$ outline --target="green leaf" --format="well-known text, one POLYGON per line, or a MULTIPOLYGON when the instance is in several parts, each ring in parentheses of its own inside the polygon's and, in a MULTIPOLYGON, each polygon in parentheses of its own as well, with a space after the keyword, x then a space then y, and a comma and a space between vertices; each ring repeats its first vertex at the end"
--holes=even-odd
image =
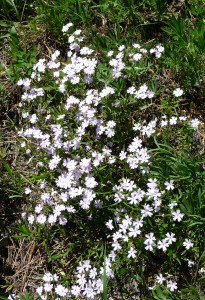
POLYGON ((1 156, 1 160, 5 167, 7 171, 13 180, 15 184, 15 179, 11 170, 9 166, 4 160, 1 156))
MULTIPOLYGON (((25 223, 27 224, 23 225, 19 224, 19 227, 7 227, 10 228, 12 230, 16 231, 23 234, 23 236, 27 237, 28 237, 32 236, 32 232, 29 230, 27 222, 25 223)), ((18 236, 21 237, 22 237, 22 236, 18 236)))
POLYGON ((143 106, 138 109, 143 110, 144 110, 153 105, 153 103, 149 104, 143 106))
POLYGON ((24 196, 22 195, 13 195, 8 197, 11 199, 14 198, 22 198, 24 196))
POLYGON ((129 271, 125 268, 121 268, 123 269, 120 269, 120 274, 123 275, 127 273, 129 271))
POLYGON ((10 31, 10 36, 11 38, 15 43, 17 46, 19 43, 19 41, 17 33, 15 26, 13 26, 10 31))

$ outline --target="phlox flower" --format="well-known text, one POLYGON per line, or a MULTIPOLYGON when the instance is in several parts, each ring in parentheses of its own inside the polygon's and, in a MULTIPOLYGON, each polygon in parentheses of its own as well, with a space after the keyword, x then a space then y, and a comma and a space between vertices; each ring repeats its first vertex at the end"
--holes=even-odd
POLYGON ((169 122, 171 126, 172 125, 176 125, 177 123, 177 117, 172 116, 174 117, 170 118, 169 122))
POLYGON ((168 205, 170 209, 173 209, 176 205, 177 207, 177 203, 175 202, 173 202, 168 205))
POLYGON ((91 188, 91 189, 98 185, 98 184, 93 176, 89 175, 90 176, 85 177, 85 184, 87 188, 91 188))
POLYGON ((41 214, 37 216, 36 221, 40 224, 44 224, 46 221, 46 216, 43 214, 41 214))
POLYGON ((50 272, 46 272, 48 273, 45 273, 43 277, 43 281, 48 282, 54 281, 53 280, 53 276, 50 272))
POLYGON ((154 246, 156 245, 154 241, 157 239, 155 238, 153 233, 152 232, 150 233, 145 235, 146 239, 147 238, 144 243, 145 243, 146 246, 145 249, 148 250, 152 251, 154 246))
POLYGON ((141 230, 139 230, 138 226, 133 227, 135 228, 131 227, 129 230, 129 236, 132 237, 132 236, 135 237, 141 233, 141 230))
POLYGON ((138 53, 134 55, 133 58, 135 61, 139 61, 142 57, 142 54, 138 53))
POLYGON ((68 291, 69 290, 60 284, 58 284, 55 289, 55 293, 58 295, 62 297, 65 297, 67 295, 68 291))
POLYGON ((46 292, 51 292, 52 288, 53 288, 53 284, 49 283, 45 283, 44 286, 45 293, 46 292))
POLYGON ((36 291, 37 294, 42 295, 43 290, 43 286, 41 286, 37 288, 36 291))
POLYGON ((140 49, 142 47, 138 44, 136 43, 132 45, 134 46, 132 47, 140 49))
POLYGON ((108 52, 107 55, 109 57, 111 57, 114 53, 112 50, 108 52))
POLYGON ((200 121, 196 118, 194 119, 192 119, 191 122, 191 126, 197 129, 200 124, 200 121))
POLYGON ((184 214, 180 212, 179 208, 178 211, 177 209, 175 213, 173 210, 172 214, 173 216, 173 220, 176 221, 180 222, 183 218, 184 214))
POLYGON ((25 194, 27 195, 31 193, 31 191, 30 187, 26 187, 28 188, 25 188, 25 194))
POLYGON ((122 248, 118 242, 114 242, 113 244, 112 242, 112 246, 114 249, 112 250, 116 251, 120 250, 122 248))
POLYGON ((179 119, 181 121, 186 121, 187 119, 187 117, 185 116, 180 116, 179 119))
POLYGON ((170 280, 167 285, 167 289, 168 287, 172 293, 174 290, 177 290, 177 283, 172 281, 173 280, 170 280))
POLYGON ((193 247, 194 246, 193 242, 189 239, 185 239, 184 243, 183 244, 183 245, 187 250, 193 247))
POLYGON ((167 191, 168 190, 173 190, 174 188, 174 184, 173 186, 174 181, 172 180, 168 181, 170 182, 166 181, 165 183, 167 191))
POLYGON ((81 292, 81 290, 80 286, 76 285, 74 285, 73 287, 72 285, 71 293, 75 296, 79 296, 81 292))
POLYGON ((32 116, 31 114, 30 121, 33 125, 34 124, 38 121, 37 115, 36 114, 33 114, 32 116))
POLYGON ((41 204, 38 204, 35 208, 35 212, 38 213, 40 213, 42 211, 43 207, 41 204))
POLYGON ((32 215, 29 215, 28 218, 28 223, 32 225, 35 219, 36 218, 32 215))
POLYGON ((110 219, 106 224, 105 224, 108 229, 112 230, 114 228, 113 224, 113 220, 110 219))
POLYGON ((162 241, 159 241, 157 247, 159 249, 163 249, 161 250, 166 251, 169 245, 169 242, 168 244, 167 239, 163 239, 162 241))
POLYGON ((179 88, 177 88, 177 89, 173 91, 173 93, 175 97, 179 97, 183 94, 183 90, 179 88))
POLYGON ((56 222, 57 220, 57 215, 51 214, 52 215, 49 215, 48 219, 49 225, 50 223, 52 227, 56 222))
POLYGON ((69 23, 65 25, 64 25, 62 29, 62 32, 66 32, 70 29, 69 28, 73 26, 73 23, 69 23))
POLYGON ((161 273, 157 276, 156 280, 157 278, 157 283, 162 284, 164 284, 162 283, 166 280, 165 279, 161 273))
POLYGON ((175 234, 173 233, 166 233, 166 238, 165 239, 169 245, 173 243, 174 242, 176 242, 175 234))
POLYGON ((152 210, 153 212, 153 208, 148 204, 146 204, 142 207, 144 208, 141 210, 142 217, 149 217, 147 216, 151 217, 153 215, 152 210))
POLYGON ((115 251, 110 251, 112 252, 108 255, 110 259, 111 257, 112 261, 115 261, 116 255, 114 252, 115 251))
POLYGON ((135 258, 136 256, 136 254, 135 254, 137 251, 133 249, 135 248, 131 247, 129 251, 128 250, 128 254, 127 257, 130 258, 135 258))
POLYGON ((188 259, 187 258, 188 266, 188 267, 192 268, 190 267, 194 266, 194 262, 188 259))

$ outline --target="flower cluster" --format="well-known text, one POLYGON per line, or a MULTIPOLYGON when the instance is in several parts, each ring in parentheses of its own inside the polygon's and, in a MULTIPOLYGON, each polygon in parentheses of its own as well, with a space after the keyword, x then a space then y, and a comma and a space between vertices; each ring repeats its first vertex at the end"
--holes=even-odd
MULTIPOLYGON (((141 103, 153 101, 155 94, 146 84, 138 85, 125 80, 130 76, 128 71, 127 64, 134 66, 151 53, 158 59, 164 50, 163 46, 159 45, 149 50, 143 48, 138 44, 133 44, 131 54, 122 44, 118 49, 109 51, 105 56, 109 60, 107 68, 111 68, 111 78, 106 85, 102 84, 103 80, 97 80, 98 59, 94 51, 89 47, 82 45, 83 37, 78 29, 68 36, 69 50, 67 54, 67 62, 62 64, 58 60, 60 55, 60 51, 55 51, 48 62, 44 59, 40 59, 33 67, 31 78, 21 79, 17 83, 23 90, 21 105, 25 122, 25 126, 18 133, 22 140, 21 147, 32 151, 35 144, 35 150, 39 156, 37 164, 38 169, 49 175, 35 187, 30 186, 25 188, 25 194, 35 203, 33 211, 23 212, 23 217, 27 219, 30 227, 49 228, 49 230, 56 226, 66 226, 71 219, 78 227, 81 216, 84 224, 91 224, 92 220, 96 219, 96 228, 104 231, 105 238, 109 245, 104 265, 102 260, 95 265, 91 259, 82 260, 73 274, 75 281, 65 286, 61 284, 56 274, 46 273, 43 277, 43 285, 35 291, 44 299, 48 299, 46 293, 65 299, 72 297, 85 297, 91 299, 98 299, 103 291, 103 279, 104 274, 111 279, 115 277, 115 269, 119 256, 124 255, 130 261, 136 260, 142 251, 152 252, 161 251, 166 255, 170 248, 177 246, 190 251, 194 244, 188 236, 177 231, 177 225, 185 220, 186 216, 175 201, 167 201, 167 194, 172 195, 176 188, 174 180, 168 178, 161 183, 151 172, 153 162, 148 141, 157 133, 173 125, 188 126, 186 116, 154 118, 148 122, 136 118, 133 123, 123 127, 118 118, 123 114, 123 122, 126 117, 124 111, 133 100, 141 103), (59 110, 53 108, 48 114, 43 104, 47 96, 47 90, 43 88, 43 80, 47 75, 55 91, 60 94, 59 110), (126 87, 124 93, 120 95, 119 90, 113 83, 121 80, 126 87), (32 111, 31 115, 27 108, 27 103, 32 103, 37 112, 32 111), (102 212, 104 218, 103 225, 97 220, 102 212), (139 250, 137 245, 142 242, 139 250), (153 228, 148 226, 153 223, 153 228), (123 96, 127 102, 123 102, 123 96), (126 131, 129 130, 129 137, 126 131), (160 226, 164 222, 165 226, 160 226)), ((177 283, 170 280, 167 285, 171 292, 177 289, 177 283)), ((198 118, 190 121, 192 127, 196 128, 201 124, 198 118)), ((62 30, 65 35, 73 26, 69 22, 62 30)), ((184 94, 180 88, 173 92, 176 98, 184 94)), ((161 273, 157 278, 157 283, 162 284, 165 279, 161 273)))

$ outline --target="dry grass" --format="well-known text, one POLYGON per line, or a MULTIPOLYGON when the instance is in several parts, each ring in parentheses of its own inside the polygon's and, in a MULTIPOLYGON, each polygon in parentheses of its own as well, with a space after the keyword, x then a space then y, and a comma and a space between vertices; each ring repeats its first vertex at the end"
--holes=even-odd
POLYGON ((22 238, 14 241, 12 237, 11 239, 12 245, 8 247, 8 258, 7 262, 10 266, 13 272, 13 275, 7 276, 5 277, 6 281, 10 283, 10 287, 14 288, 18 292, 21 294, 27 289, 31 291, 35 291, 36 286, 40 284, 39 275, 43 275, 47 271, 46 266, 46 257, 40 243, 39 246, 36 241, 29 241, 28 238, 22 238))

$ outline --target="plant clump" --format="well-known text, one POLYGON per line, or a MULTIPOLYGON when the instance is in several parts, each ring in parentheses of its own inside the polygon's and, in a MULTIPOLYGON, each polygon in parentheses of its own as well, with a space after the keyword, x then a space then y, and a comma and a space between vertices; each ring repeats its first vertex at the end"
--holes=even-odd
MULTIPOLYGON (((60 51, 53 52, 50 60, 40 59, 33 67, 33 71, 30 77, 18 81, 17 85, 22 88, 22 97, 19 105, 22 111, 23 127, 18 132, 20 139, 20 148, 30 156, 29 163, 37 169, 36 180, 24 188, 29 204, 22 216, 22 222, 26 223, 28 236, 45 242, 50 259, 49 264, 50 271, 41 275, 43 284, 34 291, 43 299, 99 299, 109 294, 119 275, 125 275, 126 281, 129 276, 135 281, 133 296, 139 296, 142 290, 146 289, 146 294, 163 292, 170 299, 178 299, 180 291, 188 284, 192 284, 192 276, 200 267, 202 276, 204 271, 201 249, 203 226, 199 224, 194 228, 194 215, 185 203, 187 191, 181 191, 181 183, 185 180, 194 180, 194 174, 186 155, 190 150, 185 146, 181 172, 185 173, 184 178, 175 172, 180 163, 177 151, 169 142, 173 135, 186 145, 191 139, 192 133, 205 125, 198 118, 191 119, 183 114, 179 115, 150 114, 149 119, 143 118, 143 111, 151 108, 160 97, 160 93, 153 83, 152 66, 157 65, 164 51, 164 47, 160 44, 144 47, 137 43, 127 47, 121 45, 103 54, 100 60, 94 50, 84 45, 81 30, 73 30, 72 22, 62 27, 63 34, 68 36, 69 48, 66 61, 60 62, 60 51), (63 238, 65 242, 60 251, 52 257, 51 252, 63 238), (68 266, 62 256, 68 257, 72 261, 68 266)), ((170 92, 169 99, 173 104, 180 102, 186 93, 181 87, 170 92)), ((198 180, 204 180, 200 175, 204 169, 198 159, 198 180)), ((203 220, 202 199, 196 210, 203 220)), ((19 297, 12 294, 9 299, 19 297)))

